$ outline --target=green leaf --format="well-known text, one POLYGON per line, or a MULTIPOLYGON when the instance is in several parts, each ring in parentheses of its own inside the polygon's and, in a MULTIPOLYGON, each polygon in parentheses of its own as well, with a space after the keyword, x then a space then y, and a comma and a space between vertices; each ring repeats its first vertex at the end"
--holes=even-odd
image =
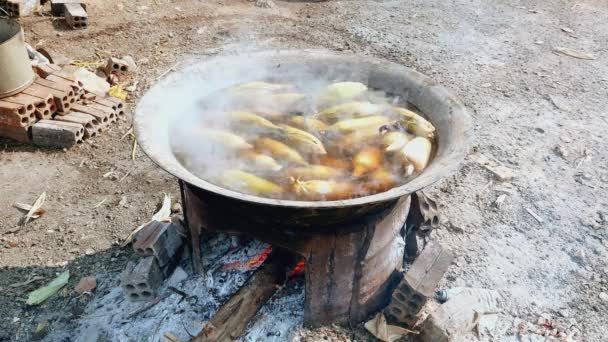
POLYGON ((68 283, 69 278, 70 274, 68 269, 62 273, 47 285, 36 290, 30 293, 26 302, 29 305, 36 305, 40 304, 46 300, 57 292, 64 286, 68 283))

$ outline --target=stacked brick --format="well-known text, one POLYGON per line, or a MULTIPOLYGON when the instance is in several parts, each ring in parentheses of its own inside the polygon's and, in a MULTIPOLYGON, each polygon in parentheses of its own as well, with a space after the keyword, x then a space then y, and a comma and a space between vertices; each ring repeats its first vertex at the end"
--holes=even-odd
POLYGON ((125 117, 125 107, 123 102, 115 98, 92 92, 86 89, 82 83, 56 65, 49 64, 35 67, 37 76, 33 83, 18 94, 0 99, 0 137, 7 138, 20 142, 27 143, 31 142, 43 147, 68 148, 85 140, 96 136, 121 117, 125 117))
POLYGON ((184 241, 179 231, 184 230, 180 222, 165 223, 156 221, 152 221, 142 228, 134 238, 133 247, 135 253, 141 257, 137 263, 130 262, 126 267, 121 276, 121 286, 127 299, 131 301, 147 301, 152 300, 158 296, 158 291, 164 279, 169 277, 179 262, 184 246, 184 241))

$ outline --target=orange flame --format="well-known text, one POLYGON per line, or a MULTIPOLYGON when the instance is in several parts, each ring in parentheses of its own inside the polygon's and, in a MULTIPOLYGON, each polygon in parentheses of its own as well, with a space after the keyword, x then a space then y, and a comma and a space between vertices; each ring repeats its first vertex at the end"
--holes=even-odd
POLYGON ((304 259, 301 259, 289 273, 288 276, 289 278, 294 277, 303 273, 304 273, 305 267, 305 263, 304 259))
POLYGON ((226 264, 221 268, 224 270, 239 269, 243 271, 247 271, 251 269, 259 266, 264 263, 268 256, 272 250, 272 246, 268 246, 261 254, 255 256, 245 263, 239 262, 239 261, 226 264))

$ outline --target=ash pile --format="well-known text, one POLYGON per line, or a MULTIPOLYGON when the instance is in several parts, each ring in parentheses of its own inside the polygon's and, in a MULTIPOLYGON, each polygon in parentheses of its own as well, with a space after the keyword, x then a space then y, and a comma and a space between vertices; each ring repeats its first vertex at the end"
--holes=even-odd
MULTIPOLYGON (((204 274, 196 275, 193 270, 190 251, 184 244, 183 227, 179 219, 172 222, 151 222, 134 235, 132 246, 138 258, 128 265, 119 277, 108 279, 97 278, 96 296, 88 303, 83 315, 70 329, 59 329, 49 333, 44 340, 53 341, 68 339, 78 341, 187 341, 201 333, 205 327, 209 330, 214 317, 218 315, 230 300, 250 284, 254 275, 263 272, 262 267, 272 252, 272 246, 255 240, 236 239, 224 234, 217 234, 202 242, 204 274)), ((231 331, 235 339, 241 335, 244 341, 285 341, 302 325, 304 294, 303 273, 295 270, 283 284, 259 283, 266 288, 272 288, 274 295, 260 308, 256 306, 250 321, 242 321, 241 332, 231 331)), ((213 341, 225 341, 234 339, 223 337, 213 341)), ((257 301, 260 297, 248 296, 248 300, 257 301)), ((230 312, 237 315, 238 310, 230 312)))

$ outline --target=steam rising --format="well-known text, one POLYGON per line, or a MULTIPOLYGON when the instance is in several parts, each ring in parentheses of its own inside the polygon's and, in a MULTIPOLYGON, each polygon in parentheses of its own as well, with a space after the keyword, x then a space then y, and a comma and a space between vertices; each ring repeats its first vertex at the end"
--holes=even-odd
MULTIPOLYGON (((217 69, 207 68, 204 80, 195 72, 184 74, 178 86, 169 87, 163 97, 171 102, 162 105, 171 107, 175 119, 170 122, 169 137, 172 150, 180 163, 198 177, 222 186, 267 197, 294 199, 311 199, 298 197, 307 194, 307 188, 297 192, 288 190, 301 183, 288 172, 295 167, 293 160, 274 158, 278 165, 273 167, 272 160, 264 150, 259 148, 257 138, 264 137, 282 142, 301 153, 310 164, 319 164, 322 159, 338 156, 341 162, 351 163, 357 151, 365 146, 350 149, 337 143, 342 138, 343 133, 321 131, 311 126, 299 127, 321 139, 328 150, 328 155, 311 154, 286 141, 285 130, 276 129, 264 122, 251 123, 245 120, 235 120, 231 112, 246 112, 256 114, 277 126, 283 124, 293 126, 292 116, 311 117, 331 105, 323 97, 330 85, 336 82, 360 82, 367 85, 366 74, 356 70, 350 75, 344 72, 347 65, 336 65, 337 71, 308 64, 304 61, 299 64, 264 64, 243 68, 247 63, 246 54, 241 61, 236 61, 235 68, 219 63, 217 69), (244 189, 226 180, 227 175, 235 176, 234 170, 244 171, 269 181, 286 190, 279 192, 265 189, 276 189, 255 183, 260 189, 244 189), (268 82, 257 86, 248 82, 268 82)), ((351 189, 348 198, 370 194, 370 183, 376 192, 389 190, 382 187, 374 187, 372 183, 383 182, 390 178, 394 187, 408 180, 409 175, 404 170, 403 165, 387 154, 382 172, 362 178, 353 176, 351 170, 335 182, 344 189, 351 189)), ((404 99, 388 96, 382 92, 371 89, 351 100, 368 101, 386 108, 399 103, 404 99)), ((328 187, 327 180, 319 179, 326 182, 313 185, 328 187)), ((332 200, 331 196, 314 199, 317 200, 332 200)), ((326 123, 332 125, 336 120, 326 123)))

